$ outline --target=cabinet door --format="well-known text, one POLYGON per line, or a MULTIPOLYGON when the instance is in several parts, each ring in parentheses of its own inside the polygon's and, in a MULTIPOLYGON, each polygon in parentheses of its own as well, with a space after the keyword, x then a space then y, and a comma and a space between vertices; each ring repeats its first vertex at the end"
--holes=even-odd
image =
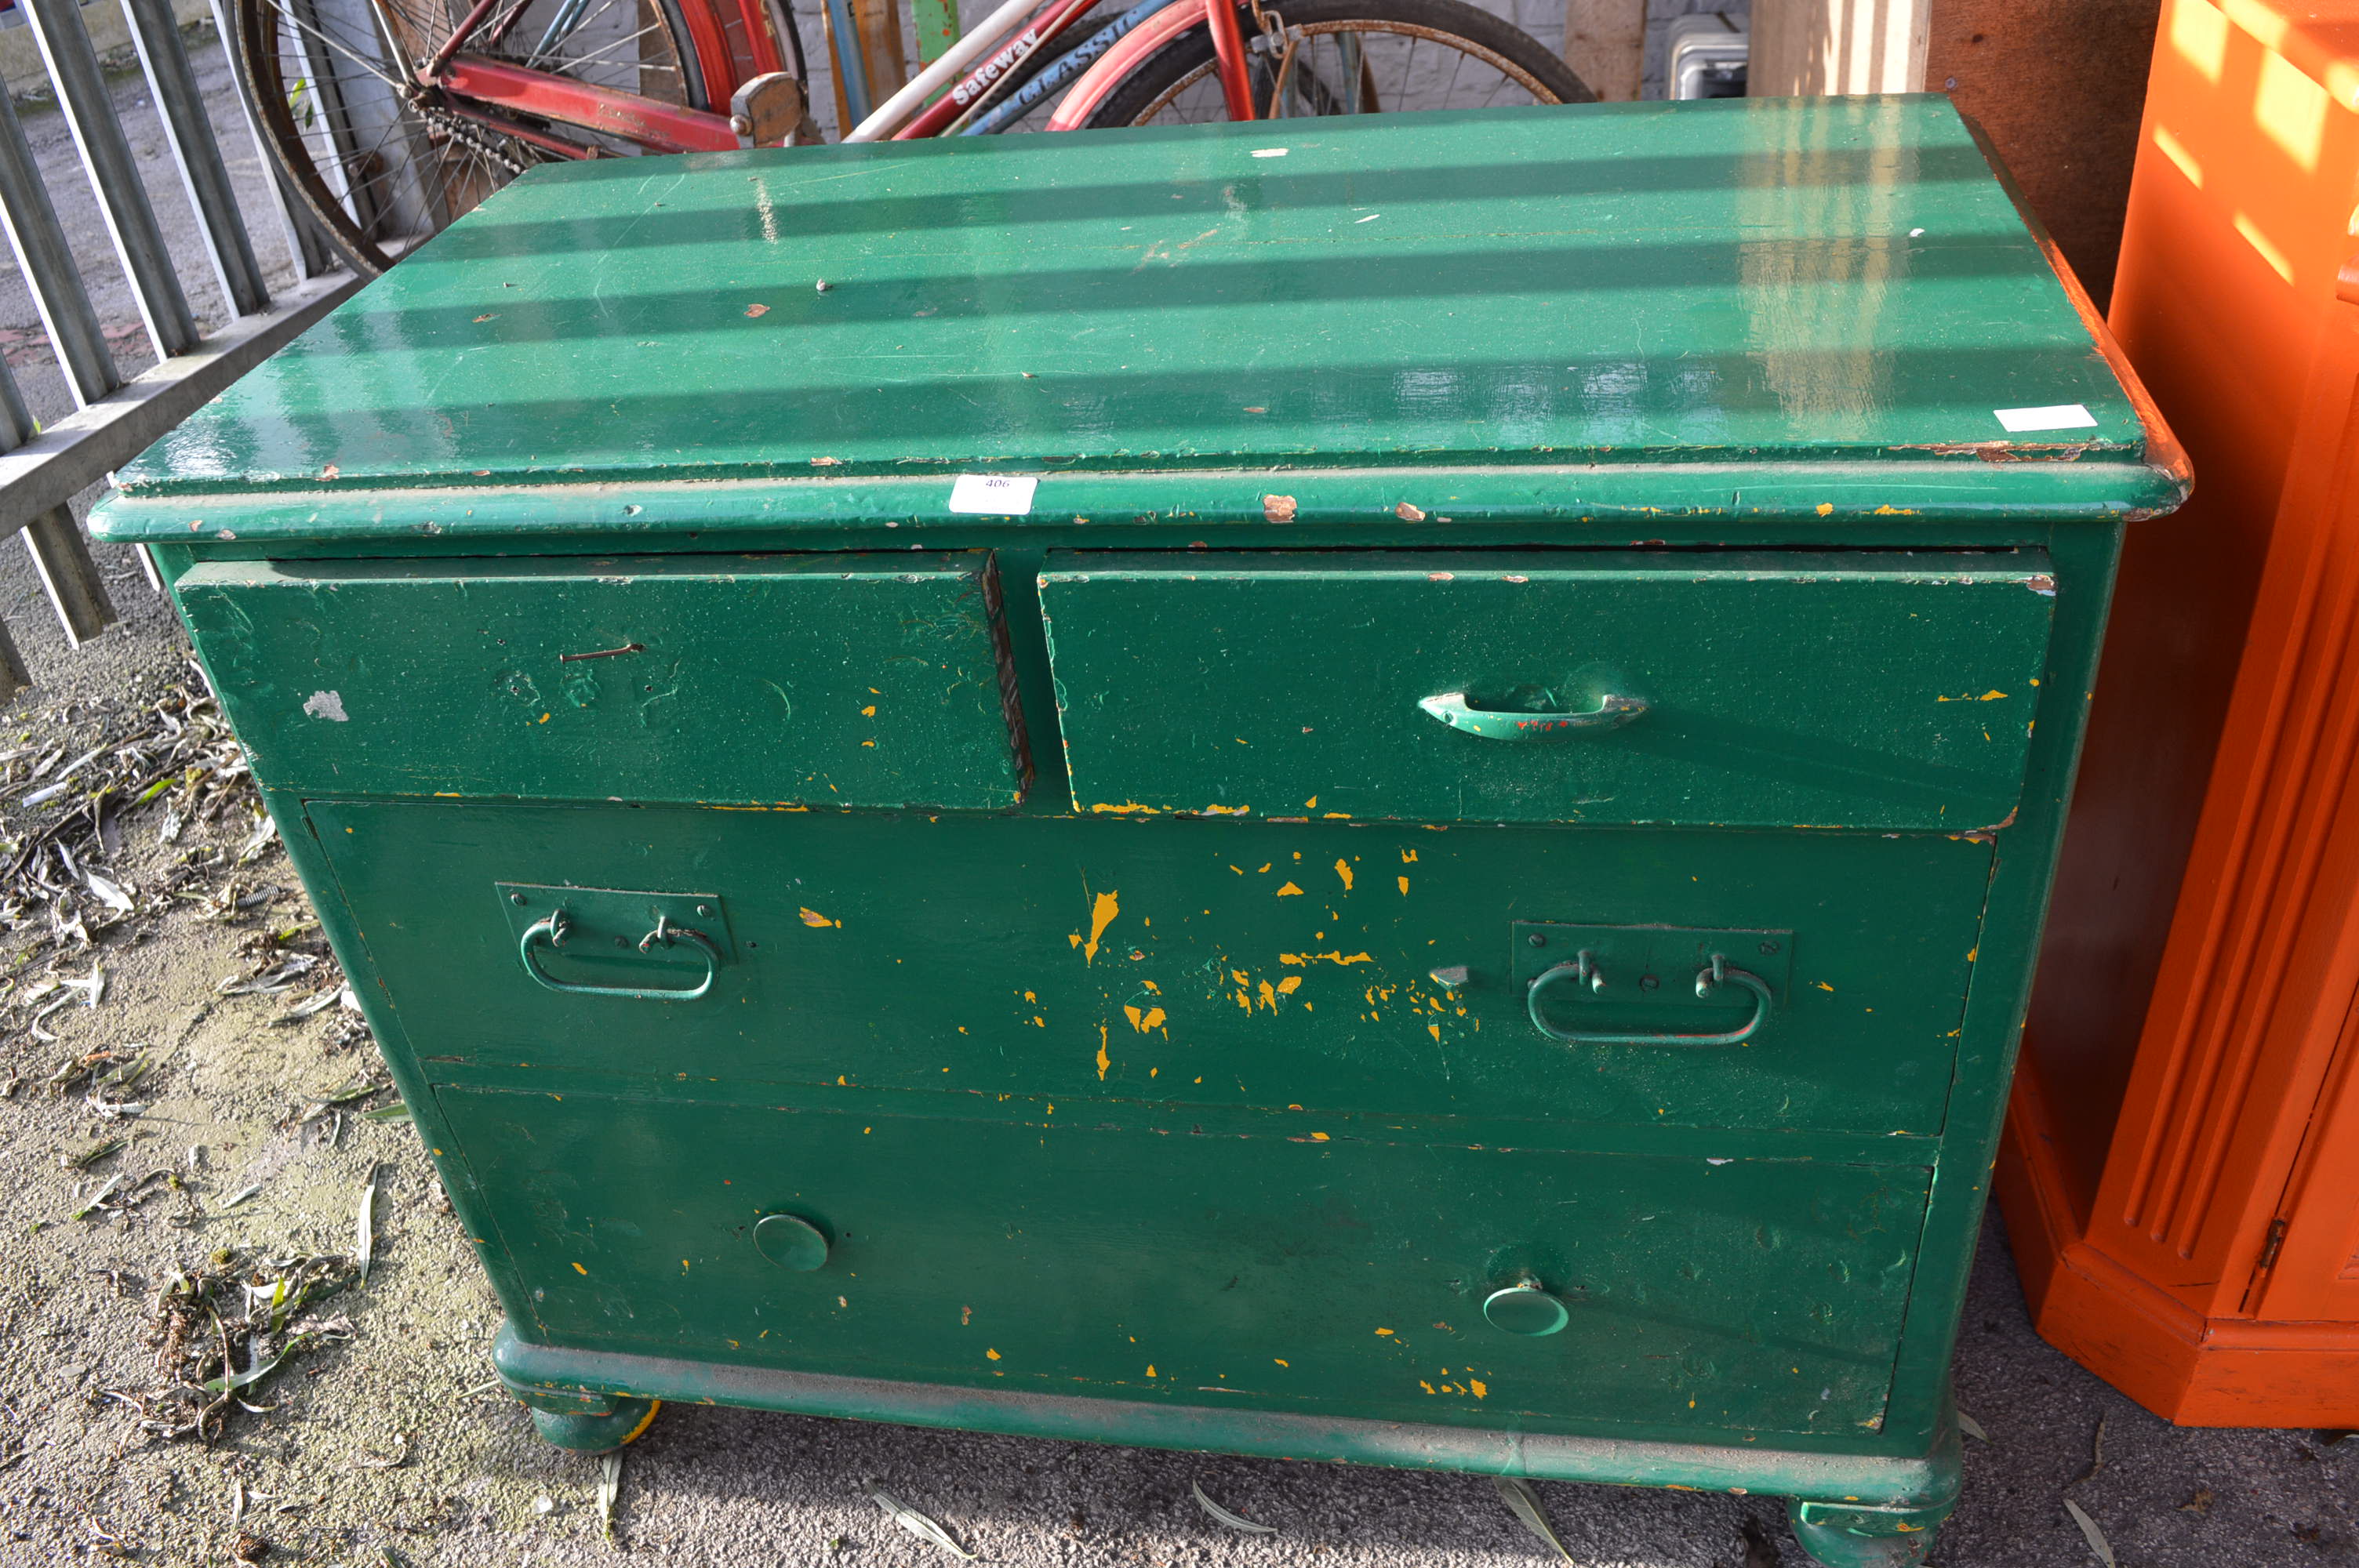
POLYGON ((1930 1173, 1799 1160, 1698 1160, 1125 1130, 619 1098, 443 1088, 438 1095, 531 1303, 529 1336, 551 1342, 884 1378, 1538 1430, 1718 1428, 1853 1436, 1881 1424, 1930 1173), (1534 1336, 1495 1325, 1485 1299, 1522 1285, 1562 1305, 1560 1329, 1534 1336), (785 1248, 756 1229, 772 1217, 800 1240, 785 1248))

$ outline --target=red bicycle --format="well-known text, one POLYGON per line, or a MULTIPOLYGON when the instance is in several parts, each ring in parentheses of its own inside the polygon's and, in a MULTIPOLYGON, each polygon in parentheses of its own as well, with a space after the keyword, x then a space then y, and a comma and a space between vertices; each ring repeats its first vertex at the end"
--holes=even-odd
MULTIPOLYGON (((249 101, 291 190, 357 269, 376 273, 536 162, 823 140, 810 110, 810 70, 789 0, 232 0, 233 49, 249 101)), ((998 134, 1040 123, 1049 130, 1590 101, 1594 95, 1552 51, 1511 24, 1459 0, 1007 0, 883 104, 869 105, 856 59, 841 72, 852 119, 843 140, 998 134)), ((827 0, 834 40, 853 36, 844 0, 827 0)))

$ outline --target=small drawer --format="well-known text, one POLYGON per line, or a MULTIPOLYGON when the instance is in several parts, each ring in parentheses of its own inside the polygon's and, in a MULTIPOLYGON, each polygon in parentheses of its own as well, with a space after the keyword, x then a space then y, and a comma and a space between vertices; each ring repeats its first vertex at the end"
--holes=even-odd
POLYGON ((1020 798, 1022 756, 989 556, 970 553, 924 557, 829 556, 205 563, 174 585, 224 704, 266 784, 357 793, 714 803, 1005 809, 1020 798))
POLYGON ((1268 816, 1973 830, 2003 824, 2019 798, 2049 640, 2055 581, 2044 555, 2021 551, 1986 554, 1567 552, 1525 555, 1306 554, 1252 557, 1058 553, 1040 581, 1075 807, 1084 814, 1192 813, 1268 816))
POLYGON ((699 1100, 442 1087, 435 1094, 492 1223, 532 1336, 561 1343, 851 1375, 1070 1393, 1538 1431, 1713 1428, 1859 1436, 1882 1423, 1931 1172, 1780 1157, 1683 1158, 1284 1138, 1166 1136, 1155 1130, 765 1108, 699 1100))

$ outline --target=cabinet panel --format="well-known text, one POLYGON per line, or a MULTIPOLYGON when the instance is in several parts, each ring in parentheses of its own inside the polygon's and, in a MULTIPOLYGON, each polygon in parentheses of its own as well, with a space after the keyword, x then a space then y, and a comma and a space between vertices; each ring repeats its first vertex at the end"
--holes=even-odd
POLYGON ((174 585, 229 713, 266 783, 386 794, 1006 808, 1019 798, 1021 751, 1004 697, 997 602, 984 552, 927 557, 808 556, 201 564, 174 585))
POLYGON ((545 1333, 560 1340, 789 1368, 1074 1393, 1355 1412, 1406 1420, 1562 1430, 1628 1424, 1854 1434, 1881 1423, 1930 1173, 1753 1158, 1721 1162, 1125 1131, 445 1088, 438 1091, 545 1333), (1486 1319, 1485 1298, 1522 1281, 1566 1308, 1560 1331, 1532 1336, 1486 1319), (770 1214, 810 1243, 803 1251, 765 1247, 754 1229, 770 1214))
POLYGON ((2055 599, 2052 568, 2041 554, 1558 552, 1545 554, 1054 555, 1041 585, 1076 809, 1092 814, 1150 814, 1976 830, 2003 823, 2019 800, 2055 599))

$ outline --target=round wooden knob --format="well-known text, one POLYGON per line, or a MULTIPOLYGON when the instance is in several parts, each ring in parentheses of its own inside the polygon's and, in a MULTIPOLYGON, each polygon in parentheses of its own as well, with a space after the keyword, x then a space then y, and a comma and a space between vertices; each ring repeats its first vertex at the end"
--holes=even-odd
POLYGON ((1484 1302, 1483 1313, 1491 1325, 1507 1332, 1527 1336, 1544 1336, 1562 1330, 1570 1320, 1565 1303, 1533 1282, 1522 1282, 1493 1292, 1484 1302))
POLYGON ((825 1264, 831 1246, 826 1236, 810 1222, 789 1214, 770 1214, 758 1220, 754 1228, 755 1245, 768 1260, 782 1268, 798 1271, 816 1271, 825 1264))

